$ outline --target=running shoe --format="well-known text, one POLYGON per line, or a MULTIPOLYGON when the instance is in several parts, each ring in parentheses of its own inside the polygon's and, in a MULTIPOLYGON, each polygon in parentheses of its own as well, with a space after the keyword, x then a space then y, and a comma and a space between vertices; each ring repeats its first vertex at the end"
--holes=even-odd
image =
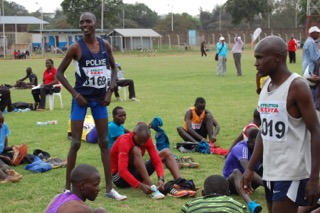
POLYGON ((127 196, 119 194, 116 190, 112 188, 111 191, 105 194, 105 197, 114 199, 119 201, 124 200, 128 199, 127 198, 127 196))
POLYGON ((173 188, 172 188, 169 193, 169 196, 178 197, 176 198, 188 197, 189 194, 188 191, 184 190, 180 190, 173 188))
POLYGON ((155 185, 152 185, 151 187, 154 192, 151 193, 150 196, 152 199, 161 199, 165 197, 165 195, 164 195, 159 191, 155 185))
POLYGON ((262 211, 262 206, 259 204, 253 201, 249 201, 251 202, 248 202, 248 208, 250 212, 251 213, 258 213, 262 211))

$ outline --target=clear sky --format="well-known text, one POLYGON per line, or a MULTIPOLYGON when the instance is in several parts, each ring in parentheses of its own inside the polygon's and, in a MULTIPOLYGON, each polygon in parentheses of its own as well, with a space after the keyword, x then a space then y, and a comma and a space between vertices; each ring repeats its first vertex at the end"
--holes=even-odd
MULTIPOLYGON (((151 10, 156 11, 159 15, 163 14, 167 14, 172 12, 175 13, 181 13, 185 12, 189 14, 194 16, 199 14, 199 8, 202 7, 202 10, 211 12, 216 5, 220 5, 226 2, 226 0, 160 0, 162 1, 156 0, 123 0, 124 3, 133 4, 137 2, 146 4, 151 10)), ((55 8, 60 8, 60 5, 63 0, 6 0, 10 2, 15 2, 25 7, 29 12, 33 12, 37 10, 41 7, 43 8, 43 12, 54 12, 55 8)))

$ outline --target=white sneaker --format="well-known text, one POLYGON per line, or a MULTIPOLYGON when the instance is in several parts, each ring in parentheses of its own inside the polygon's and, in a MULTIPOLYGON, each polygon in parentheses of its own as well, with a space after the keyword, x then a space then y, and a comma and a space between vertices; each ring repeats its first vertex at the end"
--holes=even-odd
POLYGON ((117 97, 117 101, 120 102, 124 101, 119 97, 117 97))
POLYGON ((121 201, 122 200, 126 200, 127 198, 127 196, 119 194, 116 190, 112 188, 111 191, 105 194, 105 197, 110 198, 121 201))
POLYGON ((165 197, 165 195, 164 195, 159 191, 155 185, 152 185, 151 188, 152 188, 154 192, 150 194, 150 197, 153 199, 161 199, 165 197))
POLYGON ((132 101, 139 102, 139 99, 138 99, 134 97, 130 99, 132 101))

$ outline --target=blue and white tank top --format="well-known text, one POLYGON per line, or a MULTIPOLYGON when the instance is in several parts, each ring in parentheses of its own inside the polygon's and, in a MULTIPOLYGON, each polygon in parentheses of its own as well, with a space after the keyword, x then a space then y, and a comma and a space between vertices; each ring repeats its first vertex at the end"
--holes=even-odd
POLYGON ((100 45, 100 51, 96 54, 91 52, 85 43, 83 39, 78 40, 81 50, 81 58, 78 60, 74 60, 74 64, 76 69, 75 74, 76 80, 74 89, 84 97, 88 100, 100 101, 104 98, 106 91, 108 87, 107 80, 107 69, 109 61, 109 57, 103 40, 97 37, 97 39, 100 45))

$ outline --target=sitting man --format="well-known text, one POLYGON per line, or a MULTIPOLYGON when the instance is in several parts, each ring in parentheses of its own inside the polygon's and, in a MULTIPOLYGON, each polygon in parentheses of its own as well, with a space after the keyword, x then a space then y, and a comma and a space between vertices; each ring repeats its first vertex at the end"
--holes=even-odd
POLYGON ((8 113, 9 112, 15 112, 16 110, 13 105, 12 102, 11 98, 11 94, 10 89, 6 86, 0 85, 0 110, 1 112, 5 112, 6 109, 8 113))
POLYGON ((120 136, 115 142, 111 150, 111 170, 113 178, 113 183, 120 188, 130 187, 139 188, 146 194, 150 194, 151 198, 156 199, 164 198, 164 195, 157 190, 164 190, 164 170, 162 161, 170 171, 174 179, 180 178, 180 174, 178 166, 173 155, 169 149, 164 149, 158 153, 153 143, 150 131, 146 123, 140 122, 136 126, 132 132, 120 136), (154 171, 156 171, 158 178, 157 187, 152 183, 150 176, 154 171), (150 156, 150 160, 144 162, 143 157, 146 150, 150 156))
MULTIPOLYGON (((257 202, 252 201, 248 194, 243 191, 240 186, 240 182, 242 175, 246 168, 250 159, 254 148, 255 142, 256 137, 260 129, 256 129, 252 129, 249 133, 249 137, 247 141, 242 141, 236 144, 230 151, 226 159, 224 167, 223 172, 224 177, 228 180, 231 194, 237 194, 241 196, 247 204, 250 211, 250 213, 259 213, 262 209, 261 205, 256 203, 257 202)), ((260 186, 263 186, 263 182, 261 177, 262 175, 262 167, 260 162, 256 167, 252 184, 252 188, 255 189, 260 186)))
POLYGON ((246 125, 243 129, 241 133, 239 135, 231 145, 229 149, 230 150, 239 142, 243 141, 243 140, 247 141, 248 139, 249 132, 253 129, 259 129, 259 128, 261 124, 260 115, 257 109, 255 109, 253 113, 253 120, 246 125))
POLYGON ((75 213, 79 212, 106 213, 107 211, 103 208, 93 209, 86 204, 85 203, 86 200, 94 201, 98 195, 100 188, 99 186, 100 182, 100 175, 98 171, 95 167, 86 164, 82 164, 75 167, 71 172, 71 176, 70 178, 72 186, 72 190, 57 195, 52 199, 47 208, 45 212, 48 213, 75 213))
POLYGON ((27 154, 27 145, 25 144, 20 145, 22 146, 8 146, 8 136, 10 135, 10 131, 8 126, 4 121, 4 117, 1 111, 0 113, 0 158, 4 163, 15 166, 20 164, 21 162, 27 154))
POLYGON ((201 97, 197 97, 195 101, 194 107, 191 107, 185 114, 184 123, 184 127, 178 127, 177 130, 179 134, 184 141, 198 142, 207 140, 207 137, 209 137, 209 142, 210 140, 213 144, 216 140, 216 138, 220 130, 220 126, 213 116, 209 111, 205 109, 206 105, 205 99, 201 97))
MULTIPOLYGON (((118 68, 118 73, 116 82, 119 87, 124 87, 128 86, 129 92, 129 99, 133 101, 138 101, 140 100, 136 99, 135 93, 134 82, 132 79, 124 79, 123 75, 123 71, 120 64, 116 63, 116 67, 118 68)), ((117 87, 115 91, 114 92, 115 96, 119 102, 123 100, 121 99, 118 91, 118 87, 117 87)))
POLYGON ((188 202, 182 207, 181 212, 184 213, 189 213, 216 212, 223 212, 244 213, 245 207, 244 205, 230 197, 229 196, 229 185, 227 180, 223 177, 219 175, 211 175, 205 179, 204 184, 204 189, 202 192, 203 197, 199 197, 192 200, 188 202))
POLYGON ((36 75, 37 74, 34 74, 31 67, 28 67, 26 70, 26 76, 18 80, 14 86, 14 87, 23 89, 30 88, 31 88, 38 85, 38 79, 36 75), (29 79, 29 83, 25 83, 24 80, 28 79, 27 78, 29 79))
MULTIPOLYGON (((123 125, 125 123, 126 117, 126 113, 122 106, 118 106, 114 108, 112 112, 113 116, 113 121, 110 121, 108 125, 108 146, 110 150, 116 139, 120 136, 126 133, 129 133, 130 131, 126 129, 123 125)), ((83 133, 81 138, 83 141, 87 141, 89 143, 98 143, 98 136, 97 132, 93 119, 91 115, 87 115, 83 126, 83 133)), ((71 138, 72 133, 71 135, 70 121, 69 120, 68 137, 69 138, 71 138)))

